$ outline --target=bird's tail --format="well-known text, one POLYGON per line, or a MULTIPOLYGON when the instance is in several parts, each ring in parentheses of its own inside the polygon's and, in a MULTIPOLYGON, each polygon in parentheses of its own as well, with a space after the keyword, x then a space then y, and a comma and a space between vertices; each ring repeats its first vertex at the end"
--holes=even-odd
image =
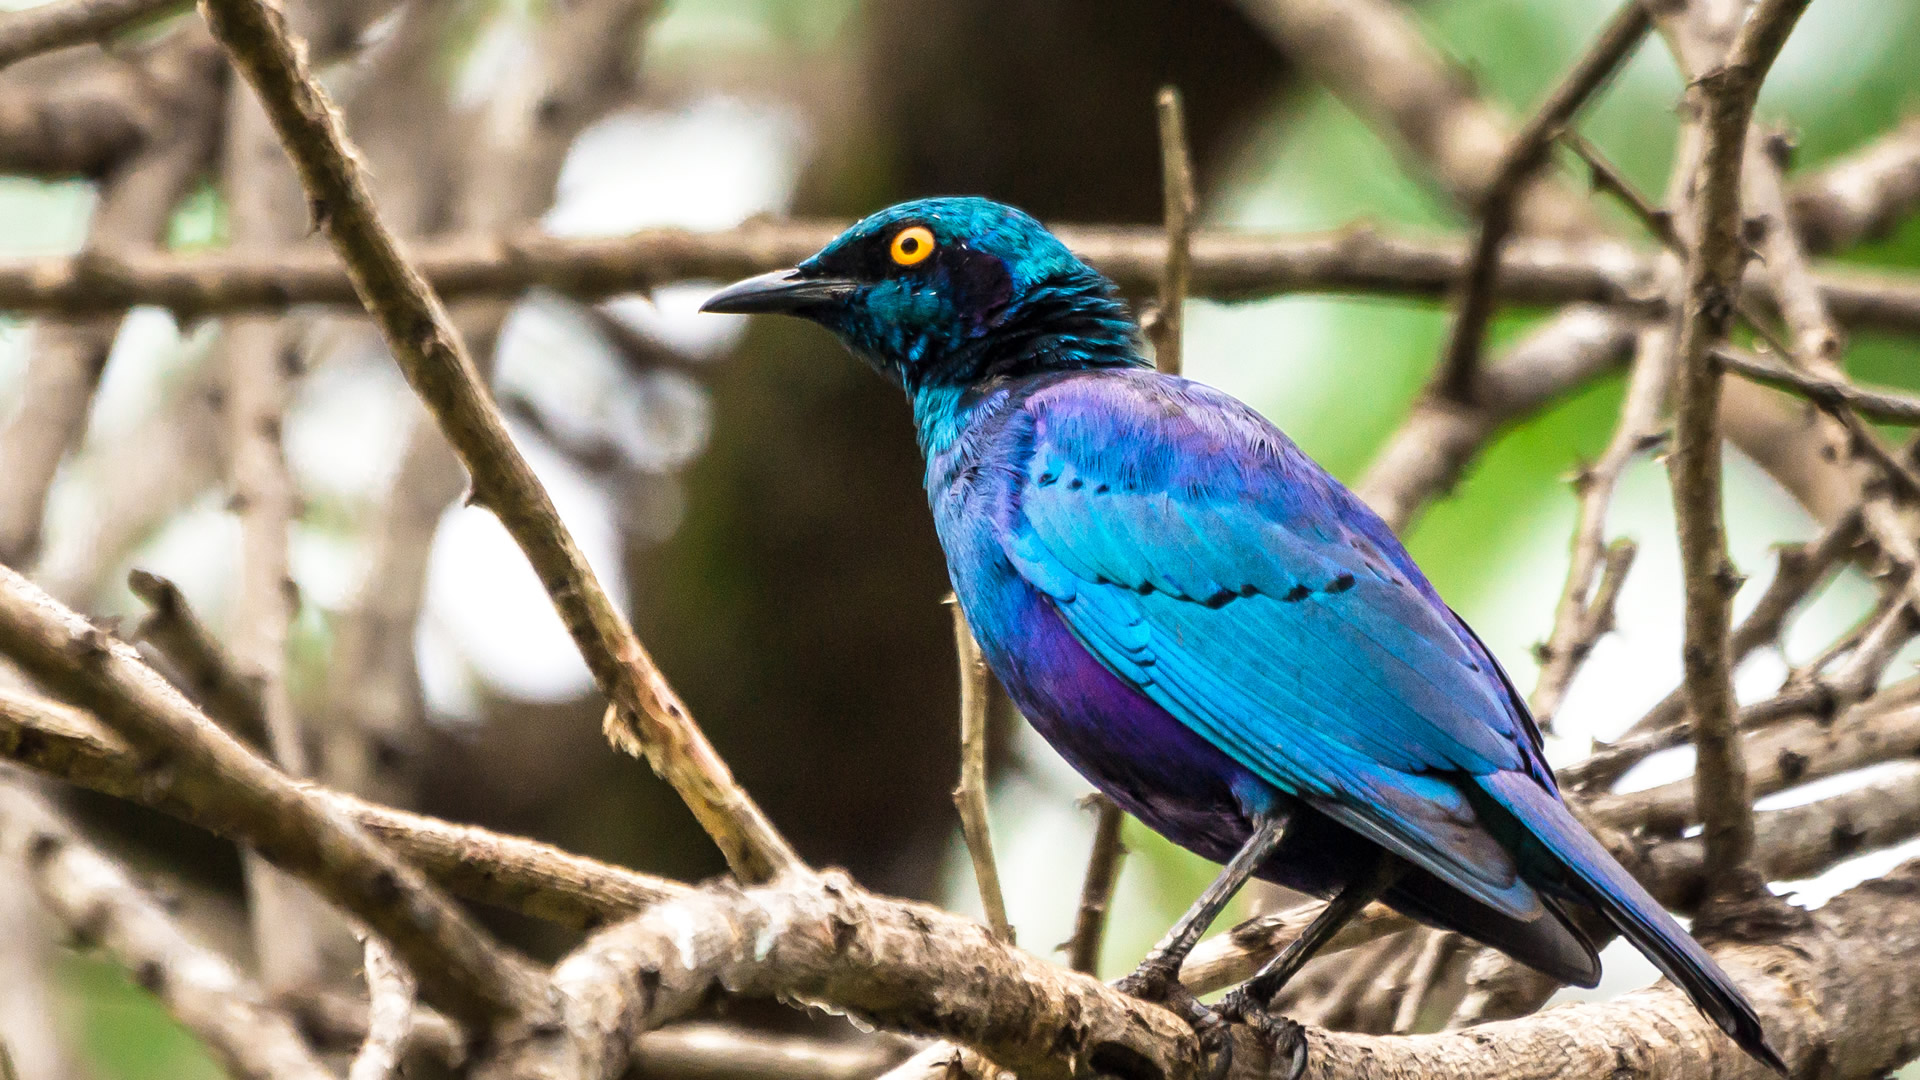
POLYGON ((1784 1076, 1789 1070, 1770 1045, 1754 1008, 1721 967, 1611 855, 1572 815, 1559 798, 1522 774, 1503 772, 1480 778, 1486 791, 1521 822, 1562 867, 1582 898, 1598 910, 1749 1055, 1784 1076))

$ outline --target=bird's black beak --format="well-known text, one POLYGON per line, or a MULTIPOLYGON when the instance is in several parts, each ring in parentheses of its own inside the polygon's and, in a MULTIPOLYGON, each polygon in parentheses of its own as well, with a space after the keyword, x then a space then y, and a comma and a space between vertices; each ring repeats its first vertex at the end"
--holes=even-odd
POLYGON ((837 302, 849 296, 858 286, 857 282, 842 279, 804 276, 795 268, 764 274, 735 283, 714 294, 699 309, 703 312, 739 314, 758 313, 797 313, 811 307, 837 302))

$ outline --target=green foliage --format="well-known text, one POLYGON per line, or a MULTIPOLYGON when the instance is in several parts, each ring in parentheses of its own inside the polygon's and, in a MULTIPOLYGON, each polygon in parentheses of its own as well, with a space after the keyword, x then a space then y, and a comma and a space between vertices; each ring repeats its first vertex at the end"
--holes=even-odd
POLYGON ((61 966, 61 982, 72 1005, 73 1030, 79 1033, 78 1047, 93 1074, 105 1080, 216 1080, 227 1075, 192 1034, 180 1026, 155 998, 131 982, 119 968, 104 958, 72 953, 61 966))

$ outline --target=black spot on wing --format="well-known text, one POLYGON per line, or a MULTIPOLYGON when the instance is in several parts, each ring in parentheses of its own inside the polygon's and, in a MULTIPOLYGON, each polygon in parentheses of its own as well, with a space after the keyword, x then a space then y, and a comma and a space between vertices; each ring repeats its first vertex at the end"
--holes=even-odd
POLYGON ((1330 595, 1335 595, 1346 591, 1355 585, 1355 577, 1350 573, 1342 573, 1336 577, 1324 587, 1324 592, 1330 595))

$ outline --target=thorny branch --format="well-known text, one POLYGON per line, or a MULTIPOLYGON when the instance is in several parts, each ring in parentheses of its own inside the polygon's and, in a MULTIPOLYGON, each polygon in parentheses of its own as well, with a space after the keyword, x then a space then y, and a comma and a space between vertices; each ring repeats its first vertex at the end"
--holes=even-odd
POLYGON ((1703 75, 1693 86, 1703 140, 1697 181, 1683 306, 1676 343, 1675 444, 1670 463, 1686 593, 1686 624, 1683 651, 1688 703, 1698 757, 1694 782, 1703 813, 1709 861, 1724 876, 1725 888, 1733 890, 1752 850, 1752 817, 1745 766, 1738 747, 1729 638, 1731 600, 1739 581, 1727 555, 1722 513, 1719 416, 1720 372, 1709 354, 1726 335, 1746 255, 1741 226, 1741 171, 1754 105, 1766 73, 1807 0, 1763 0, 1733 40, 1723 67, 1703 75))

